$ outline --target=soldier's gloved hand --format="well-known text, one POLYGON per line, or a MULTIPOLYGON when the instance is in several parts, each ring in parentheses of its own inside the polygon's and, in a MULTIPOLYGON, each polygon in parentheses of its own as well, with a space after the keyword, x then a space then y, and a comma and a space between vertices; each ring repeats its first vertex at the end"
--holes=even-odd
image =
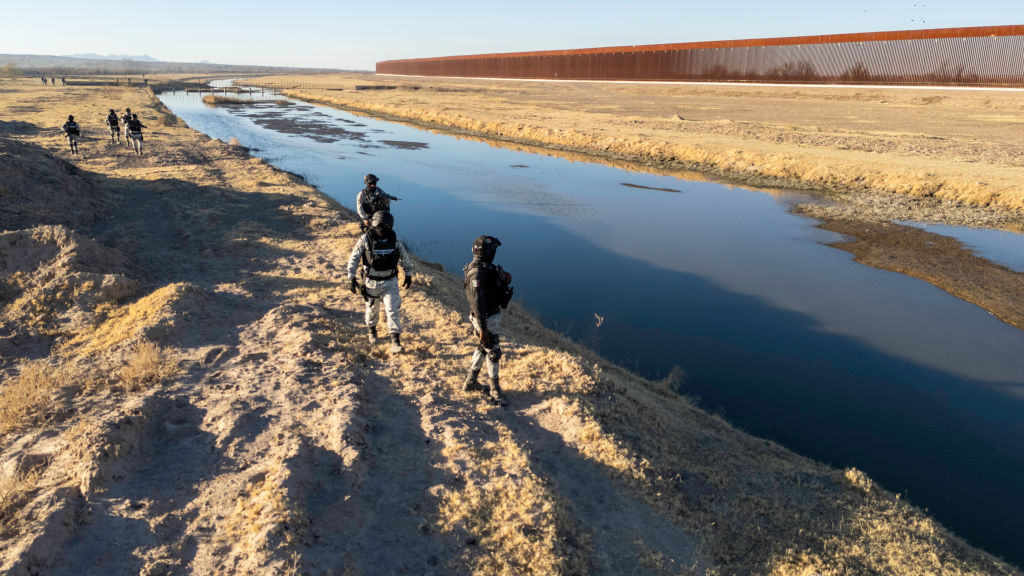
POLYGON ((407 274, 404 279, 402 284, 403 288, 408 289, 411 287, 412 283, 412 276, 408 274, 407 274))
POLYGON ((353 278, 350 278, 350 291, 354 294, 358 293, 358 285, 357 280, 355 277, 351 277, 353 278))

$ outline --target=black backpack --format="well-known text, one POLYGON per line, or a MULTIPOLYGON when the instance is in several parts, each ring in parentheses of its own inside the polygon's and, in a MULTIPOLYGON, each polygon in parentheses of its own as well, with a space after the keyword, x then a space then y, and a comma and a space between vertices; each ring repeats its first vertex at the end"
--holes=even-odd
POLYGON ((362 256, 363 263, 367 266, 377 271, 397 271, 398 264, 400 259, 400 253, 397 244, 397 238, 394 230, 388 230, 384 236, 380 237, 370 233, 366 233, 367 243, 367 247, 362 256))

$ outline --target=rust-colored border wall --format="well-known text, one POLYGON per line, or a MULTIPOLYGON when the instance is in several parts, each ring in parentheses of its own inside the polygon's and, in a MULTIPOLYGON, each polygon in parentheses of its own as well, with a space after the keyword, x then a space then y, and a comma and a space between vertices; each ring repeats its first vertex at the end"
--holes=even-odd
POLYGON ((1024 87, 1024 25, 923 30, 633 46, 554 51, 488 54, 386 61, 376 64, 378 74, 577 80, 712 81, 812 83, 905 84, 1024 87))

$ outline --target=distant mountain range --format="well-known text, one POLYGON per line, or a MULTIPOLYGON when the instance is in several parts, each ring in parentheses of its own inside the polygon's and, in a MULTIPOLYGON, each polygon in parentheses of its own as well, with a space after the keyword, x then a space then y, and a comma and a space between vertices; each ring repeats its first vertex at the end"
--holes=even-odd
MULTIPOLYGON (((241 73, 245 74, 297 72, 306 73, 312 70, 307 68, 252 65, 229 65, 206 62, 198 63, 181 63, 161 61, 146 55, 102 55, 92 53, 69 56, 62 56, 19 54, 0 54, 0 67, 13 66, 21 71, 22 75, 67 75, 102 74, 128 76, 156 73, 241 73)), ((327 69, 317 69, 319 73, 327 69)))
POLYGON ((146 55, 128 55, 112 54, 104 55, 93 53, 86 53, 84 54, 79 54, 67 55, 67 57, 97 60, 127 60, 139 62, 161 62, 161 61, 150 56, 146 55))

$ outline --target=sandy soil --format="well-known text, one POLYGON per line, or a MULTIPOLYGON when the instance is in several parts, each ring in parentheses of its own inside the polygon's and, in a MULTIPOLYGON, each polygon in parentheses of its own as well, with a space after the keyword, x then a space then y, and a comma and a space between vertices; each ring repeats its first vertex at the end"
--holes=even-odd
POLYGON ((821 227, 850 235, 855 241, 838 247, 851 252, 864 264, 915 276, 982 307, 1016 327, 1024 326, 1019 303, 1024 295, 1024 275, 980 259, 957 242, 944 244, 944 250, 907 250, 907 237, 924 238, 910 229, 888 234, 895 222, 910 220, 1024 232, 1024 98, 1019 91, 950 90, 590 83, 567 83, 395 77, 348 74, 261 78, 253 83, 283 87, 286 94, 303 99, 449 131, 583 156, 589 159, 691 179, 718 179, 732 184, 769 189, 796 189, 814 192, 819 200, 798 206, 794 210, 821 219, 821 227), (310 89, 317 84, 345 87, 342 91, 310 89), (394 86, 387 90, 355 90, 355 86, 394 86))
POLYGON ((301 180, 180 125, 146 90, 127 87, 40 88, 33 81, 0 81, 0 497, 0 574, 920 574, 1021 574, 1019 570, 973 547, 857 470, 833 470, 731 427, 676 393, 686 385, 682 373, 661 382, 645 381, 550 332, 514 305, 510 308, 503 378, 512 406, 501 410, 459 390, 472 346, 459 279, 424 261, 412 289, 404 294, 407 353, 392 356, 365 341, 359 301, 347 291, 342 269, 359 231, 352 215, 301 180), (100 122, 108 107, 131 107, 149 127, 144 157, 108 142, 100 122), (85 130, 80 156, 71 158, 54 128, 73 112, 85 130))

